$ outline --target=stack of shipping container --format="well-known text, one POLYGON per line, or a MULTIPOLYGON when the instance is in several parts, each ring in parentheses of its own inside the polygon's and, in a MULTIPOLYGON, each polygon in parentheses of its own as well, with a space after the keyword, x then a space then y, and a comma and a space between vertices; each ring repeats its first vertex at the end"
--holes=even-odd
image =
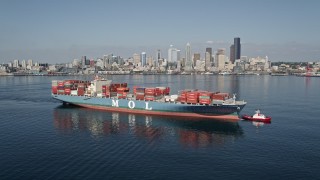
POLYGON ((163 93, 162 95, 159 88, 147 87, 149 88, 145 88, 145 100, 148 101, 152 101, 160 99, 162 96, 163 98, 163 93))
POLYGON ((87 85, 84 83, 79 83, 77 88, 77 92, 78 96, 84 96, 85 92, 85 89, 87 85))
POLYGON ((52 92, 53 94, 57 94, 58 90, 58 81, 57 80, 53 80, 52 83, 52 92))
POLYGON ((136 99, 136 100, 140 100, 153 101, 158 100, 164 97, 164 95, 169 95, 170 91, 170 88, 168 87, 142 87, 134 86, 133 89, 134 95, 136 99))
POLYGON ((85 88, 89 86, 91 82, 87 81, 71 80, 53 80, 52 83, 52 92, 53 94, 66 95, 76 95, 83 96, 85 93, 85 88), (71 93, 72 92, 74 93, 71 93))
POLYGON ((127 93, 128 94, 130 89, 127 87, 121 87, 117 88, 117 98, 121 99, 125 99, 127 97, 127 93))
POLYGON ((135 85, 134 90, 134 94, 136 98, 136 100, 144 100, 145 96, 145 88, 141 87, 136 87, 135 85))
POLYGON ((64 81, 58 81, 58 85, 57 94, 64 94, 64 81))
POLYGON ((212 98, 211 98, 213 93, 212 92, 204 91, 202 92, 200 92, 199 95, 199 104, 202 104, 207 105, 211 104, 212 98))
POLYGON ((196 104, 209 105, 213 102, 211 101, 223 101, 230 98, 229 94, 227 93, 223 93, 217 92, 215 93, 207 91, 189 90, 182 90, 181 92, 180 90, 178 97, 178 101, 184 104, 184 103, 191 104, 196 104))
POLYGON ((105 97, 113 97, 117 95, 117 88, 115 84, 110 84, 109 86, 107 85, 102 85, 102 96, 105 97))

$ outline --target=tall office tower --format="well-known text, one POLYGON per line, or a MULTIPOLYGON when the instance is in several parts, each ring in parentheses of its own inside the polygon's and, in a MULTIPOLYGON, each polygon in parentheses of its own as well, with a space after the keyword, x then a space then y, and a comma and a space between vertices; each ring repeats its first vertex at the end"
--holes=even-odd
POLYGON ((168 62, 171 62, 169 63, 173 62, 173 52, 174 50, 173 45, 170 45, 170 48, 168 50, 168 62))
POLYGON ((150 66, 154 66, 154 58, 152 56, 148 56, 147 59, 147 65, 150 66))
POLYGON ((140 65, 140 54, 134 53, 133 56, 133 60, 135 66, 136 64, 136 67, 139 63, 140 65))
POLYGON ((95 62, 94 59, 91 59, 90 61, 89 59, 89 63, 90 67, 94 67, 95 66, 95 62))
POLYGON ((87 56, 86 58, 86 56, 82 56, 81 58, 81 62, 82 68, 86 67, 87 56))
POLYGON ((19 66, 19 60, 13 60, 13 67, 18 68, 19 66))
POLYGON ((22 60, 21 65, 22 68, 25 69, 26 69, 27 66, 26 61, 27 60, 22 60))
POLYGON ((83 68, 86 64, 86 56, 82 56, 81 61, 83 68))
POLYGON ((216 56, 217 67, 219 71, 224 70, 225 62, 225 49, 218 49, 216 56))
POLYGON ((143 68, 146 64, 146 52, 142 52, 140 58, 142 59, 140 61, 143 68))
POLYGON ((90 59, 86 59, 85 61, 85 65, 89 66, 90 64, 90 59))
POLYGON ((159 48, 157 51, 156 61, 157 60, 161 59, 161 50, 159 48))
POLYGON ((170 48, 168 50, 168 62, 171 63, 177 63, 178 60, 180 60, 180 50, 179 50, 175 48, 173 48, 173 45, 170 45, 170 48))
POLYGON ((155 67, 159 67, 159 63, 160 65, 159 61, 161 58, 161 50, 159 49, 157 49, 157 51, 154 61, 155 61, 154 64, 155 67))
POLYGON ((193 58, 193 64, 195 65, 198 59, 199 61, 200 59, 200 53, 194 53, 193 58))
POLYGON ((236 60, 241 58, 241 48, 240 39, 241 38, 238 37, 234 38, 234 47, 235 57, 234 55, 235 59, 236 60))
POLYGON ((212 55, 212 48, 207 47, 206 49, 206 53, 207 51, 210 55, 210 59, 209 60, 212 64, 213 60, 212 55))
POLYGON ((106 67, 108 64, 108 55, 104 55, 103 58, 103 67, 106 67))
POLYGON ((191 51, 191 47, 190 43, 187 43, 186 46, 186 55, 185 66, 185 70, 188 71, 192 71, 192 62, 191 51))
POLYGON ((33 67, 31 66, 33 66, 33 60, 31 59, 30 58, 27 62, 27 66, 33 67))
POLYGON ((208 51, 205 53, 205 70, 209 70, 211 67, 211 59, 212 57, 208 51))
POLYGON ((235 61, 235 51, 234 44, 230 46, 230 60, 233 65, 235 61))

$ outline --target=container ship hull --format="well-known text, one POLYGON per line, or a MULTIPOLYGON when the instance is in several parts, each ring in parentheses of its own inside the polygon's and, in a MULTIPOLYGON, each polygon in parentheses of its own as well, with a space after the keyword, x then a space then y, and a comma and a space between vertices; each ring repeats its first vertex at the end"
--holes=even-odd
POLYGON ((239 113, 244 107, 246 103, 223 104, 210 105, 196 104, 184 103, 176 102, 154 101, 150 101, 131 99, 120 99, 111 97, 100 97, 80 96, 66 95, 52 94, 53 98, 65 103, 83 107, 103 110, 115 112, 124 112, 129 113, 140 114, 164 116, 186 117, 191 118, 212 119, 235 122, 239 120, 239 113))

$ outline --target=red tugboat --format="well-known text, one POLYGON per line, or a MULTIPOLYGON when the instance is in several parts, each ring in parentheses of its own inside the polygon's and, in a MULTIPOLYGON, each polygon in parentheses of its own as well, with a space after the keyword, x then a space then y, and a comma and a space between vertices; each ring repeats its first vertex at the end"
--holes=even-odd
POLYGON ((271 117, 269 116, 265 116, 265 115, 260 113, 260 110, 256 110, 256 112, 253 116, 245 115, 242 116, 242 119, 251 121, 262 122, 267 123, 271 123, 271 117))

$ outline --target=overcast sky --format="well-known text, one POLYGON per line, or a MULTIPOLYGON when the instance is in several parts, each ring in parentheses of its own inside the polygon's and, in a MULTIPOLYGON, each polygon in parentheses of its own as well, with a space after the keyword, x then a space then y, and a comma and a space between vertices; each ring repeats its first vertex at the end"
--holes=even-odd
POLYGON ((229 57, 229 49, 234 37, 241 37, 242 54, 250 57, 263 56, 268 56, 271 61, 320 61, 320 25, 319 21, 320 15, 320 1, 314 0, 183 0, 90 0, 0 0, 0 63, 12 61, 14 59, 32 59, 36 61, 53 63, 58 62, 69 62, 84 55, 94 59, 101 57, 105 54, 119 55, 125 58, 130 57, 134 53, 147 52, 147 56, 155 56, 157 49, 161 49, 163 55, 167 57, 167 51, 171 44, 181 50, 184 57, 185 47, 187 41, 191 43, 193 53, 200 52, 203 59, 206 47, 212 47, 215 51, 219 48, 226 48, 229 57))

